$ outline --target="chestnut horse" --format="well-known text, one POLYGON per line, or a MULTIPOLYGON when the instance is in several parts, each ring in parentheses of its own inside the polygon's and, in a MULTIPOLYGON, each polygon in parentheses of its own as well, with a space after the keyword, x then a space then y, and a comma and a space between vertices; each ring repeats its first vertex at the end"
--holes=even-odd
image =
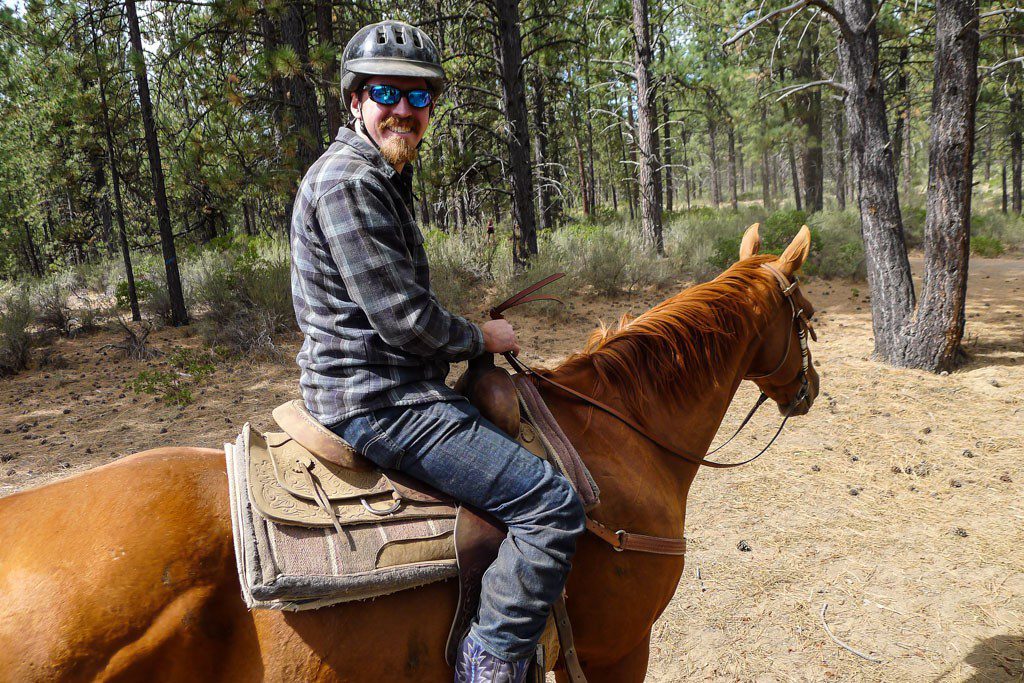
MULTIPOLYGON (((303 612, 247 611, 241 598, 234 557, 224 457, 222 450, 170 447, 146 451, 42 487, 0 499, 0 681, 114 680, 121 681, 349 681, 357 683, 453 680, 442 654, 456 600, 455 584, 447 581, 373 600, 303 612)), ((760 256, 756 224, 745 233, 738 262, 713 281, 684 291, 616 329, 596 331, 585 349, 545 375, 621 410, 676 450, 704 454, 744 376, 767 375, 756 383, 781 409, 792 401, 794 414, 807 413, 818 391, 818 376, 810 367, 806 397, 799 400, 802 374, 793 314, 766 262, 791 279, 808 254, 810 238, 806 226, 780 257, 760 256)), ((587 534, 580 541, 566 589, 581 666, 590 682, 642 682, 647 669, 651 628, 672 597, 683 570, 683 557, 614 551, 607 543, 587 534)), ((551 409, 587 463, 603 494, 592 516, 611 528, 680 539, 683 535, 686 496, 698 467, 658 446, 618 420, 543 382, 540 388, 551 409)), ((796 305, 811 314, 811 306, 796 289, 796 305)))

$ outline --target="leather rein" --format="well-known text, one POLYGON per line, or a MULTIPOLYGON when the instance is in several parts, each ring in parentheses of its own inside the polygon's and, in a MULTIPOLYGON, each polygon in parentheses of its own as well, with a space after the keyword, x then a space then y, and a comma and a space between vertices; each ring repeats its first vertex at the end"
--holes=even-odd
MULTIPOLYGON (((522 362, 510 352, 502 353, 506 360, 516 371, 547 383, 613 416, 669 453, 697 465, 704 465, 714 468, 731 468, 750 463, 765 453, 779 436, 792 413, 808 396, 809 383, 807 377, 809 365, 808 333, 813 340, 818 341, 811 322, 803 308, 798 309, 793 299, 794 292, 798 290, 799 280, 790 281, 779 270, 768 264, 761 264, 778 282, 784 300, 789 304, 801 354, 800 389, 787 406, 781 423, 769 442, 757 454, 738 462, 724 463, 706 459, 727 445, 741 432, 769 397, 762 392, 737 429, 725 442, 701 456, 672 447, 631 418, 609 405, 538 373, 522 362)), ((587 530, 614 547, 615 551, 631 550, 656 554, 681 555, 685 554, 685 539, 667 538, 631 533, 621 529, 615 532, 587 516, 587 530)), ((564 273, 555 273, 533 284, 489 310, 491 319, 502 319, 504 310, 532 301, 549 300, 564 303, 556 297, 535 295, 536 291, 564 276, 564 273)), ((768 378, 781 370, 789 357, 792 346, 792 335, 788 335, 785 353, 776 367, 768 373, 744 376, 748 380, 768 378)))

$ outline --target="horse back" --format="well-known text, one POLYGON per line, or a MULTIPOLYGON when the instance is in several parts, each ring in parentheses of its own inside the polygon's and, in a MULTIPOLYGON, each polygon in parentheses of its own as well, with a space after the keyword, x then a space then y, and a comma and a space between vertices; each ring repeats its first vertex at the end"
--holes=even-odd
POLYGON ((233 602, 225 599, 224 583, 235 580, 226 476, 222 451, 193 448, 161 448, 140 453, 44 486, 0 499, 0 681, 127 679, 152 678, 149 666, 161 666, 159 678, 185 676, 193 668, 205 678, 226 664, 215 656, 226 640, 233 639, 245 613, 237 594, 233 602), (183 641, 190 641, 196 658, 181 662, 160 653, 179 651, 183 641))

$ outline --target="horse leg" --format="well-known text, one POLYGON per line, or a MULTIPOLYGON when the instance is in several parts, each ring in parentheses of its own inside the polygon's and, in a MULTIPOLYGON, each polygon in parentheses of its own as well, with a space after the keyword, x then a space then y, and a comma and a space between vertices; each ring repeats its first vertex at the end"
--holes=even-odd
MULTIPOLYGON (((650 632, 639 643, 616 662, 608 664, 589 664, 581 662, 588 683, 643 683, 648 667, 650 647, 650 632)), ((569 683, 570 679, 566 670, 556 671, 556 682, 561 683, 569 683)))

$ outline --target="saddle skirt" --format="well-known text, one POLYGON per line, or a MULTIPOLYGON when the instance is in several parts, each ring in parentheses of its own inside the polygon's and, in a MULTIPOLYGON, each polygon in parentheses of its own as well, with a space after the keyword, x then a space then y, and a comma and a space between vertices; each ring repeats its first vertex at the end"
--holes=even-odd
MULTIPOLYGON (((310 442, 310 430, 288 429, 300 421, 280 417, 305 413, 299 401, 275 409, 275 417, 286 432, 256 433, 247 422, 235 443, 225 445, 237 566, 244 600, 249 608, 302 610, 379 596, 456 576, 458 572, 453 534, 458 510, 457 501, 399 472, 365 467, 354 452, 328 460, 313 453, 307 445, 319 446, 323 441, 310 442)), ((513 414, 519 426, 517 440, 532 453, 549 461, 572 481, 588 510, 597 504, 597 488, 578 456, 547 410, 533 384, 517 380, 513 414)), ((350 447, 323 427, 315 425, 336 443, 328 444, 333 454, 350 447)), ((301 423, 313 419, 304 414, 301 423)))

